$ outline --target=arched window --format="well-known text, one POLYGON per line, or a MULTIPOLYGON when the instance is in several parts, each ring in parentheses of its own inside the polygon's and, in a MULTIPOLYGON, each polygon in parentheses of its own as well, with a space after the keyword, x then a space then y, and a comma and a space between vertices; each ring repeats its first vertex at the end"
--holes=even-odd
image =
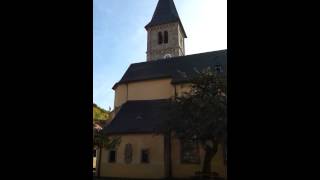
POLYGON ((149 156, 150 154, 149 149, 142 149, 141 152, 141 162, 144 163, 149 163, 150 161, 150 157, 149 156))
POLYGON ((127 164, 132 162, 132 157, 133 151, 132 153, 133 149, 131 144, 126 144, 125 147, 125 161, 127 164))
POLYGON ((110 150, 109 153, 109 163, 115 163, 116 161, 116 151, 114 150, 110 150))
POLYGON ((164 31, 164 43, 168 43, 168 32, 166 31, 164 31))
POLYGON ((184 163, 190 163, 199 164, 200 162, 200 154, 199 145, 197 141, 187 140, 185 140, 181 139, 181 162, 184 163))
POLYGON ((173 56, 170 54, 165 54, 164 57, 164 59, 171 58, 173 56))
POLYGON ((158 44, 162 44, 163 43, 163 39, 162 32, 158 32, 158 44))

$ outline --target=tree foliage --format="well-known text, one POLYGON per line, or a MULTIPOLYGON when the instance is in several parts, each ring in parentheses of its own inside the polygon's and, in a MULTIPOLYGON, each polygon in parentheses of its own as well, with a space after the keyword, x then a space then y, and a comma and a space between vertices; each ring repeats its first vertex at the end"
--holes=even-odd
POLYGON ((100 107, 95 104, 93 104, 93 120, 97 120, 101 121, 102 120, 109 120, 110 118, 110 111, 108 111, 100 107))
POLYGON ((102 149, 113 149, 117 147, 120 143, 121 141, 120 137, 110 137, 103 131, 103 127, 108 124, 108 123, 111 119, 111 112, 99 107, 95 104, 93 104, 93 149, 97 149, 99 150, 99 154, 97 163, 98 169, 98 178, 100 175, 101 161, 101 157, 102 149))
POLYGON ((107 134, 102 130, 97 129, 93 129, 93 148, 95 149, 99 149, 99 154, 98 158, 99 158, 97 162, 98 164, 98 172, 97 176, 100 177, 101 165, 101 159, 102 149, 113 149, 117 147, 120 143, 121 141, 120 137, 114 137, 112 138, 107 136, 107 134))
POLYGON ((101 122, 107 122, 111 119, 110 112, 111 114, 110 110, 108 111, 100 107, 95 104, 93 104, 93 144, 94 148, 101 148, 110 149, 115 147, 119 142, 120 138, 111 138, 107 136, 103 130, 96 127, 99 127, 100 126, 102 128, 107 124, 101 122), (99 126, 95 126, 98 125, 100 125, 99 126))
POLYGON ((93 143, 94 148, 97 148, 102 149, 100 148, 108 149, 112 149, 116 147, 120 142, 120 138, 119 137, 111 138, 106 135, 103 130, 94 130, 94 134, 93 143))
POLYGON ((194 76, 191 81, 192 85, 191 91, 175 99, 173 105, 171 112, 171 119, 167 123, 168 130, 176 135, 179 139, 195 140, 200 143, 206 152, 204 161, 203 172, 209 172, 211 168, 210 163, 217 151, 219 144, 224 144, 226 140, 227 130, 227 98, 226 94, 227 90, 226 81, 226 77, 208 68, 200 72, 197 70, 197 76, 194 76))

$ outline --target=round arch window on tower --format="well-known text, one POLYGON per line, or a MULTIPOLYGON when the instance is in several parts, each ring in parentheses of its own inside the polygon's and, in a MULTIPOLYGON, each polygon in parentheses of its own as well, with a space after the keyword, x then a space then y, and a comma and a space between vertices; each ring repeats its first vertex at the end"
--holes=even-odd
POLYGON ((164 57, 164 59, 171 58, 173 56, 170 54, 165 54, 164 57))
POLYGON ((164 43, 167 44, 168 42, 168 31, 164 31, 164 43))

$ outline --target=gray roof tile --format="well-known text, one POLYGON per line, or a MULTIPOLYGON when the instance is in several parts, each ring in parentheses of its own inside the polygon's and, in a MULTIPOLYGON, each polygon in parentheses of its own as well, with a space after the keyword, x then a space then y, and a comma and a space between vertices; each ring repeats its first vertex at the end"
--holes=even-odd
POLYGON ((161 131, 160 128, 164 120, 168 119, 168 113, 170 104, 170 100, 145 100, 141 101, 129 101, 124 104, 109 125, 104 127, 104 131, 109 134, 135 133, 156 133, 161 131))
POLYGON ((144 27, 147 29, 150 27, 158 25, 170 23, 175 22, 179 22, 182 29, 185 37, 187 36, 183 27, 177 11, 174 3, 173 0, 159 0, 156 8, 152 18, 151 21, 144 27))
POLYGON ((165 78, 172 78, 172 83, 179 83, 187 81, 196 74, 195 69, 200 70, 208 67, 215 68, 216 65, 221 65, 224 74, 227 72, 227 50, 219 50, 221 51, 216 51, 197 54, 177 57, 167 59, 137 63, 131 64, 119 82, 114 85, 113 89, 115 89, 117 85, 132 82, 146 80, 165 78), (187 75, 187 78, 183 76, 183 74, 187 75))

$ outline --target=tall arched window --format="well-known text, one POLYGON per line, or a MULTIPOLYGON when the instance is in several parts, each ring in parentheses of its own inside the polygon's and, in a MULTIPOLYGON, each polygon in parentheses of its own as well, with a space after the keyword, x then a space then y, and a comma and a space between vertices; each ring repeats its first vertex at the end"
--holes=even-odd
POLYGON ((181 158, 181 162, 184 163, 190 163, 199 164, 200 162, 200 153, 199 146, 198 142, 191 140, 185 140, 181 139, 181 158))
POLYGON ((164 33, 164 43, 168 43, 168 32, 166 30, 164 33))
POLYGON ((162 44, 163 42, 162 32, 158 32, 158 44, 162 44))
POLYGON ((125 147, 125 162, 128 164, 132 162, 132 156, 133 152, 131 151, 133 151, 132 146, 131 144, 126 144, 125 147))

